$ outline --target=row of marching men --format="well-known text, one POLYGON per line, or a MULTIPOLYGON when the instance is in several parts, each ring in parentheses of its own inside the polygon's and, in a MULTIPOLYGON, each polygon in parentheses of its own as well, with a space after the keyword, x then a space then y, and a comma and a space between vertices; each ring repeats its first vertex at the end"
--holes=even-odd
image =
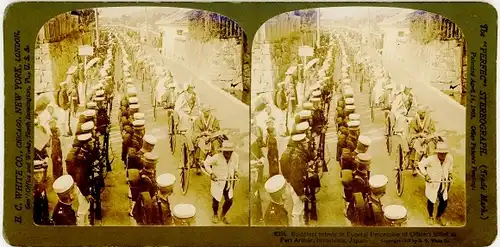
MULTIPOLYGON (((48 219, 48 199, 35 197, 35 204, 34 217, 35 223, 62 225, 84 225, 93 224, 95 219, 101 218, 100 203, 100 192, 104 185, 103 172, 112 170, 107 156, 107 142, 109 138, 109 126, 108 107, 113 98, 113 91, 114 85, 110 63, 113 48, 111 44, 107 50, 107 59, 104 61, 99 82, 94 86, 85 110, 80 114, 74 141, 71 149, 66 156, 66 169, 68 174, 57 177, 53 184, 53 189, 58 195, 59 200, 54 209, 51 219, 48 219), (78 207, 73 209, 75 196, 78 198, 78 207)), ((46 169, 35 161, 35 178, 46 169)))
POLYGON ((264 186, 266 190, 270 195, 271 201, 265 215, 264 221, 266 225, 281 225, 302 226, 308 224, 309 220, 317 220, 316 199, 315 195, 321 186, 319 175, 320 170, 327 172, 328 170, 321 154, 321 146, 324 141, 321 137, 325 135, 328 120, 326 112, 331 95, 331 85, 329 80, 324 80, 321 85, 317 86, 307 98, 307 101, 302 103, 302 109, 295 115, 294 124, 291 133, 291 137, 286 149, 280 158, 281 174, 270 174, 271 177, 267 180, 264 186))
MULTIPOLYGON (((109 118, 107 108, 108 107, 107 100, 110 96, 105 94, 104 84, 98 83, 92 100, 86 104, 87 109, 80 115, 77 127, 75 139, 71 149, 66 157, 66 166, 68 174, 60 177, 54 182, 53 186, 54 190, 59 196, 59 201, 55 208, 52 218, 55 225, 94 225, 94 220, 98 220, 102 218, 101 208, 100 194, 104 186, 104 177, 103 173, 105 170, 110 171, 111 167, 107 158, 107 143, 109 140, 109 118), (72 207, 72 202, 76 196, 78 199, 78 206, 76 214, 72 207)), ((113 83, 110 79, 107 83, 113 83)))
POLYGON ((336 159, 339 163, 341 170, 340 179, 344 187, 345 215, 353 225, 400 225, 406 221, 406 209, 402 206, 396 205, 392 205, 382 208, 381 198, 385 193, 385 189, 389 179, 383 175, 375 175, 371 176, 370 169, 372 157, 367 152, 372 142, 370 138, 361 134, 360 127, 361 123, 360 119, 360 115, 356 113, 354 97, 354 91, 350 84, 350 80, 345 77, 340 89, 340 96, 337 102, 336 117, 336 122, 338 138, 337 147, 336 159))
POLYGON ((168 173, 157 175, 156 168, 160 157, 154 149, 158 140, 154 135, 146 134, 145 124, 146 122, 144 113, 140 112, 140 103, 137 96, 137 89, 133 83, 125 84, 126 92, 121 100, 119 116, 118 120, 122 136, 122 155, 121 157, 126 169, 126 179, 130 189, 128 197, 131 201, 130 207, 129 216, 134 218, 137 224, 142 225, 188 225, 193 224, 196 212, 196 208, 190 204, 178 204, 172 210, 170 205, 169 198, 173 191, 173 187, 176 180, 175 176, 168 173))

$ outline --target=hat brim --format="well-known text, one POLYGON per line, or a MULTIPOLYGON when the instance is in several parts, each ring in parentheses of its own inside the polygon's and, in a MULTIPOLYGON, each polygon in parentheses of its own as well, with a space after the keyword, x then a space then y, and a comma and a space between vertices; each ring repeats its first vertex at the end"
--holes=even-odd
POLYGON ((447 149, 436 149, 435 152, 438 153, 449 153, 449 150, 447 149))

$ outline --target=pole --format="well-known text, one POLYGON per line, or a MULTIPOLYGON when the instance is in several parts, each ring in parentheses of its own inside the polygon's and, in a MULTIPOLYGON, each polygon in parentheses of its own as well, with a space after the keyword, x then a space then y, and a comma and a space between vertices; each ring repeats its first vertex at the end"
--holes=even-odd
POLYGON ((316 17, 317 27, 317 38, 316 45, 318 49, 320 46, 320 8, 317 8, 317 14, 316 12, 317 19, 316 17))
POLYGON ((87 88, 88 90, 87 83, 87 73, 86 75, 87 70, 86 66, 87 62, 87 56, 84 56, 84 77, 83 75, 84 79, 84 106, 87 101, 87 88))
POLYGON ((146 33, 146 44, 148 44, 149 38, 148 20, 147 7, 145 7, 145 17, 146 33))
POLYGON ((306 96, 306 66, 307 58, 305 55, 303 58, 303 69, 302 73, 303 85, 303 94, 302 103, 305 100, 306 96))
POLYGON ((96 47, 98 48, 100 43, 99 41, 99 37, 98 20, 98 9, 96 8, 94 9, 95 17, 95 23, 96 39, 96 47))

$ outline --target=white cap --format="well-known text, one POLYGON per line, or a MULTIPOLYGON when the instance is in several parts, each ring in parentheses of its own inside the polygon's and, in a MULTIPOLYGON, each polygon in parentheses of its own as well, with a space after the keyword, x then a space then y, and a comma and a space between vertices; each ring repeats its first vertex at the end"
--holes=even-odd
POLYGON ((177 204, 173 209, 173 215, 178 218, 183 219, 194 217, 196 214, 196 209, 193 205, 189 204, 177 204))
POLYGON ((321 100, 321 98, 318 98, 314 97, 309 100, 312 102, 320 102, 321 100))
POLYGON ((66 192, 74 185, 74 181, 71 175, 63 175, 61 176, 55 180, 52 186, 54 191, 59 194, 66 192))
POLYGON ((346 96, 350 96, 354 95, 354 92, 352 88, 345 88, 344 91, 344 95, 346 96))
POLYGON ((139 120, 144 119, 144 113, 137 112, 136 114, 135 112, 133 116, 135 120, 139 120))
POLYGON ((137 120, 133 121, 133 126, 144 126, 145 124, 145 120, 137 120))
POLYGON ((137 90, 135 88, 131 87, 130 86, 127 90, 127 94, 130 95, 136 95, 137 94, 137 90))
POLYGON ((350 121, 347 123, 348 127, 359 127, 360 125, 360 121, 350 121))
POLYGON ((93 121, 88 121, 86 122, 81 125, 81 129, 84 131, 88 131, 93 129, 95 126, 93 121))
POLYGON ((371 161, 372 157, 367 153, 361 153, 357 154, 356 158, 360 160, 361 161, 371 161))
POLYGON ((311 117, 312 115, 311 111, 309 110, 303 110, 298 113, 300 117, 304 118, 311 117))
POLYGON ((385 217, 390 220, 397 220, 405 218, 407 215, 407 210, 404 206, 398 205, 389 205, 383 208, 384 214, 385 217))
POLYGON ((302 104, 302 107, 307 110, 310 109, 314 108, 313 107, 313 104, 310 102, 306 102, 302 104))
POLYGON ((145 136, 144 134, 143 140, 152 145, 155 145, 157 142, 157 138, 152 135, 148 134, 146 134, 145 136))
POLYGON ((298 142, 304 140, 306 138, 306 134, 302 133, 303 134, 297 134, 292 136, 292 140, 298 142))
POLYGON ((438 153, 447 153, 449 152, 447 144, 444 142, 439 142, 436 144, 436 148, 435 152, 438 153))
POLYGON ((377 175, 371 176, 369 180, 369 184, 371 188, 382 188, 382 187, 387 185, 388 181, 388 179, 385 175, 379 174, 377 175))
POLYGON ((310 127, 309 122, 305 121, 303 122, 302 122, 296 125, 295 127, 297 131, 304 131, 308 129, 310 127))
POLYGON ((105 92, 103 91, 105 90, 98 90, 95 92, 96 96, 100 97, 98 96, 103 96, 105 92))
POLYGON ((355 101, 354 102, 354 98, 346 98, 345 100, 345 104, 348 105, 353 105, 355 101))
POLYGON ((138 103, 138 98, 136 97, 130 97, 128 100, 128 101, 130 104, 134 104, 138 103))
POLYGON ((129 108, 132 109, 139 109, 140 105, 137 103, 133 104, 130 104, 129 108))
POLYGON ((358 138, 358 142, 359 142, 364 145, 366 146, 370 146, 372 141, 371 140, 368 136, 360 135, 358 138))
POLYGON ((312 96, 316 97, 321 96, 321 91, 316 91, 318 90, 312 92, 312 96))
POLYGON ((92 136, 92 134, 90 133, 84 133, 86 134, 81 134, 77 136, 78 140, 82 142, 84 142, 90 140, 90 139, 92 136))
POLYGON ((171 186, 175 183, 176 179, 174 175, 169 173, 164 173, 166 174, 162 174, 157 177, 156 181, 158 185, 158 187, 163 188, 165 188, 171 186))
POLYGON ((97 106, 98 105, 94 102, 88 102, 86 105, 88 109, 96 108, 97 106))
POLYGON ((349 116, 348 116, 350 121, 359 121, 360 119, 360 114, 351 113, 353 114, 349 114, 349 116))
POLYGON ((95 116, 96 112, 95 110, 89 109, 87 111, 86 109, 83 113, 84 116, 86 117, 90 117, 95 116))
POLYGON ((346 105, 345 108, 347 110, 355 110, 356 106, 355 108, 355 105, 346 105))
POLYGON ((269 193, 274 193, 278 191, 284 187, 286 182, 284 176, 280 175, 274 175, 266 181, 265 186, 266 191, 269 193))

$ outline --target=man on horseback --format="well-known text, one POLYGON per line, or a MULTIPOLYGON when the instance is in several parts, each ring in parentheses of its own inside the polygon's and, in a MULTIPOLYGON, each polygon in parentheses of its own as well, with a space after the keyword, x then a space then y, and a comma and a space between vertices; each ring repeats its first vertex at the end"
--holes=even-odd
POLYGON ((195 156, 197 161, 196 163, 197 173, 200 174, 201 172, 200 167, 200 163, 204 161, 206 157, 208 152, 211 152, 213 156, 219 149, 222 141, 217 138, 213 138, 211 135, 220 130, 219 124, 219 120, 211 113, 212 108, 208 105, 202 105, 202 114, 199 115, 194 122, 193 129, 193 143, 197 143, 197 147, 195 156))

